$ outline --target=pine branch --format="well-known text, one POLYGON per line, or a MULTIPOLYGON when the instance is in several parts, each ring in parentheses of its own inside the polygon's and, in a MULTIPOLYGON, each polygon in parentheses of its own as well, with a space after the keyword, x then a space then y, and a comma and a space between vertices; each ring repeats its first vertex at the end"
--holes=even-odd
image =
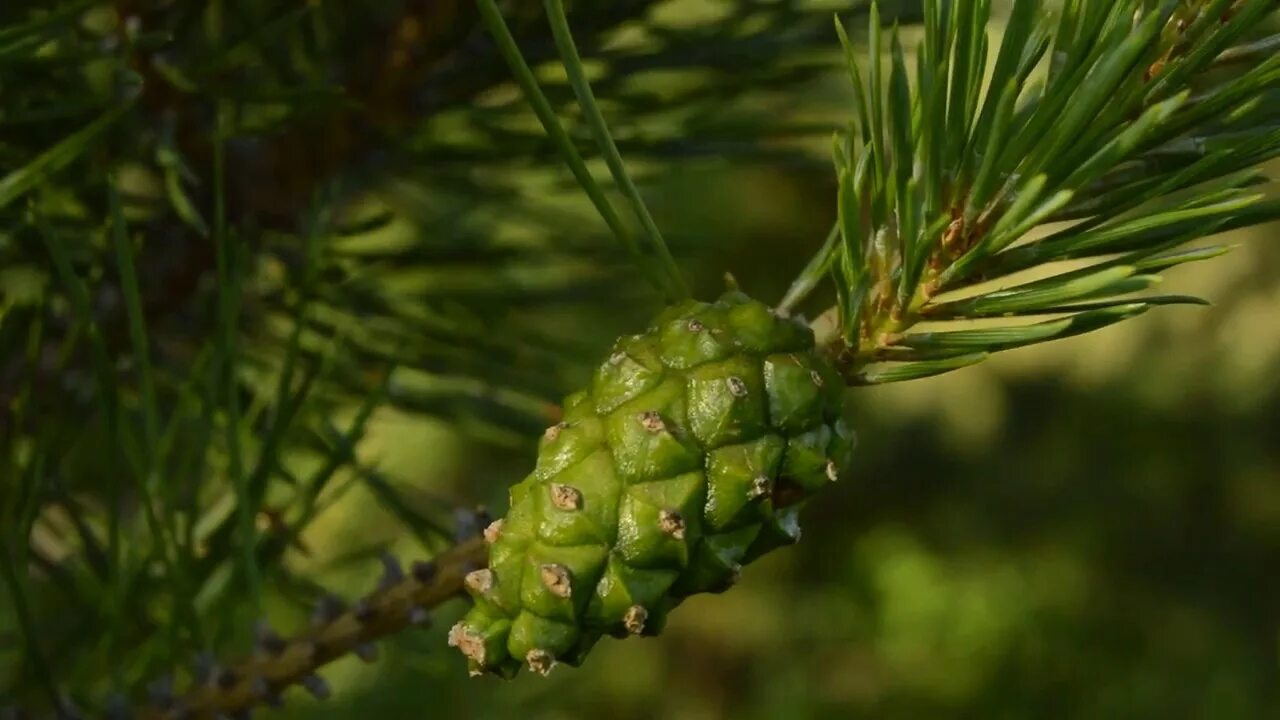
POLYGON ((232 717, 263 705, 278 705, 284 691, 298 685, 320 699, 328 698, 329 689, 316 672, 332 661, 353 654, 369 662, 377 657, 373 642, 428 623, 430 610, 460 595, 467 574, 483 566, 487 559, 485 541, 474 537, 428 560, 414 563, 406 574, 392 558, 388 558, 379 588, 346 610, 335 598, 325 597, 317 608, 313 628, 285 638, 266 630, 260 631, 257 654, 223 667, 207 668, 199 683, 175 697, 164 682, 153 689, 152 703, 136 712, 138 720, 212 720, 222 717, 232 717))

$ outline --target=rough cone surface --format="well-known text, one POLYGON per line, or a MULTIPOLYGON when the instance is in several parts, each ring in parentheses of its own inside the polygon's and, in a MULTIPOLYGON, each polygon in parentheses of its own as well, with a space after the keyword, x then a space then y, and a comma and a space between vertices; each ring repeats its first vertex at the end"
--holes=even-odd
POLYGON ((712 303, 686 302, 664 311, 646 333, 622 338, 594 376, 590 388, 565 399, 564 420, 544 433, 534 473, 510 490, 510 512, 496 531, 485 534, 490 543, 489 569, 466 585, 476 604, 450 635, 450 642, 467 656, 472 671, 514 675, 523 663, 544 674, 557 663, 578 664, 601 635, 657 634, 670 610, 690 594, 722 591, 734 583, 743 563, 797 539, 799 503, 837 477, 852 452, 854 439, 841 418, 843 384, 833 367, 815 351, 811 330, 734 291, 712 303))

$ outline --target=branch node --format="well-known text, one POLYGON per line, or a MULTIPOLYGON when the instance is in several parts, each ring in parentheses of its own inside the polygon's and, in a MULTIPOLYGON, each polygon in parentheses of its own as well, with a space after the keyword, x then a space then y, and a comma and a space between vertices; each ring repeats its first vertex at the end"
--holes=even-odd
POLYGON ((317 627, 321 627, 329 624, 341 616, 345 609, 345 604, 338 596, 331 594, 326 594, 318 601, 312 616, 312 624, 317 627))
POLYGON ((353 614, 356 620, 362 624, 366 624, 372 621, 377 615, 377 611, 368 599, 362 599, 357 602, 353 608, 353 614))
POLYGON ((372 663, 378 658, 378 651, 376 645, 371 642, 357 645, 352 651, 358 658, 367 663, 372 663))
POLYGON ((281 696, 273 690, 269 681, 263 677, 256 677, 251 684, 251 689, 255 698, 260 702, 273 707, 279 707, 281 704, 281 696))
POLYGON ((327 700, 331 695, 331 689, 327 682, 323 678, 316 674, 311 674, 304 677, 299 683, 317 700, 327 700))
POLYGON ((379 589, 384 590, 398 584, 404 580, 405 576, 401 563, 395 556, 388 552, 384 552, 381 556, 381 561, 383 565, 383 572, 379 584, 379 589))
POLYGON ((257 638, 256 642, 259 649, 263 654, 269 657, 274 657, 280 655, 287 648, 287 644, 281 636, 273 630, 262 620, 258 625, 256 633, 257 638))
POLYGON ((411 566, 411 573, 413 577, 419 584, 426 585, 430 584, 437 577, 438 569, 436 563, 429 561, 415 561, 411 566))

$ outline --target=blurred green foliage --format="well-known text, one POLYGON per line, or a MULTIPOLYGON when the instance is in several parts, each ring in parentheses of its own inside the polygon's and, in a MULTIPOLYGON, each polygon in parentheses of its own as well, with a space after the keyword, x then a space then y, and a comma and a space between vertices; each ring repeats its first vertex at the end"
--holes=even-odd
MULTIPOLYGON (((1174 271, 1164 289, 1210 297, 1214 307, 1164 310, 1090 337, 1010 353, 959 373, 913 384, 856 391, 854 416, 861 440, 854 476, 807 512, 804 542, 753 565, 732 593, 687 602, 661 638, 602 643, 586 667, 509 681, 465 678, 460 657, 444 648, 445 629, 464 608, 460 601, 444 609, 431 630, 397 637, 374 666, 343 659, 327 673, 336 698, 322 703, 291 694, 284 717, 635 718, 1265 718, 1280 713, 1280 345, 1280 250, 1274 225, 1232 235, 1241 247, 1224 259, 1174 271)), ((511 157, 486 154, 484 143, 460 143, 452 163, 429 171, 408 155, 378 192, 375 212, 393 204, 398 218, 364 247, 393 270, 405 257, 377 255, 399 232, 415 241, 397 246, 428 271, 408 278, 344 278, 333 287, 393 288, 404 309, 428 296, 431 308, 495 333, 519 329, 519 347, 553 349, 556 361, 511 363, 507 349, 494 350, 483 370, 456 355, 400 388, 424 388, 374 412, 345 481, 372 467, 397 491, 400 507, 369 483, 347 482, 342 498, 312 520, 288 560, 288 582, 264 595, 264 614, 283 629, 299 626, 317 586, 354 596, 373 586, 378 549, 416 554, 422 542, 395 508, 407 506, 438 520, 448 506, 485 502, 501 510, 507 485, 528 471, 541 404, 585 381, 588 364, 651 312, 655 299, 613 282, 577 218, 590 217, 561 174, 541 171, 552 162, 528 117, 515 114, 486 130, 511 142, 522 173, 506 176, 511 157), (546 227, 580 229, 550 267, 533 261, 546 227), (540 383, 511 404, 485 382, 517 372, 540 383), (457 249, 496 228, 513 241, 458 261, 457 249), (471 202, 474 187, 499 188, 473 216, 450 213, 471 202), (506 182, 519 186, 519 213, 503 216, 506 182)), ((759 298, 778 299, 830 228, 836 191, 828 166, 793 152, 804 148, 820 159, 825 145, 781 132, 742 162, 723 161, 748 145, 735 143, 732 123, 778 112, 778 95, 739 102, 707 122, 636 110, 700 84, 656 61, 650 71, 596 87, 619 119, 622 151, 636 157, 654 213, 693 274, 699 295, 718 291, 726 269, 759 298), (646 134, 688 141, 646 144, 646 134)), ((378 356, 356 356, 341 373, 316 412, 347 428, 378 356)), ((789 121, 819 126, 847 111, 846 85, 834 76, 790 87, 806 101, 789 121)), ((5 305, 21 305, 53 280, 6 256, 0 279, 5 305)), ((0 663, 19 678, 19 641, 9 606, 0 604, 0 663)), ((724 11, 716 3, 681 0, 662 11, 676 27, 724 11)), ((469 122, 442 112, 434 122, 459 134, 422 134, 422 157, 449 156, 432 138, 467 137, 469 122)), ((85 620, 83 607, 55 602, 55 589, 44 588, 52 623, 85 620)), ((407 327, 429 318, 396 312, 374 293, 378 312, 407 327)), ((325 460, 310 447, 289 466, 303 474, 325 460)), ((163 171, 138 183, 165 205, 163 171)), ((264 329, 278 351, 289 335, 279 319, 264 329)), ((252 618, 240 617, 239 634, 222 645, 241 648, 252 618)), ((435 343, 413 359, 423 365, 440 359, 435 343)), ((282 222, 291 234, 306 192, 282 222)), ((244 183, 232 182, 252 201, 263 183, 244 183)), ((515 103, 507 87, 492 96, 515 103)), ((752 64, 744 47, 734 62, 752 64)), ((809 312, 831 299, 814 297, 809 312)), ((73 424, 77 405, 60 422, 73 424)))

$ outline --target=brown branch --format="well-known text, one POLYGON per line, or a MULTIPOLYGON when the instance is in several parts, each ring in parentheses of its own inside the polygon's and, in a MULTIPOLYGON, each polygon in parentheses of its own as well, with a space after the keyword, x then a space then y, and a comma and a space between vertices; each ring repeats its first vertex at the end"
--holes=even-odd
POLYGON ((482 538, 475 538, 449 549, 430 561, 416 563, 402 578, 396 570, 384 579, 383 586, 348 610, 320 607, 317 627, 289 638, 264 637, 256 654, 212 673, 204 681, 177 698, 162 700, 135 713, 140 720, 208 720, 233 716, 259 705, 277 703, 281 693, 293 685, 302 685, 318 696, 328 695, 326 686, 314 675, 317 670, 331 661, 353 653, 371 661, 373 642, 427 621, 427 611, 461 594, 465 574, 488 563, 486 547, 482 538))

